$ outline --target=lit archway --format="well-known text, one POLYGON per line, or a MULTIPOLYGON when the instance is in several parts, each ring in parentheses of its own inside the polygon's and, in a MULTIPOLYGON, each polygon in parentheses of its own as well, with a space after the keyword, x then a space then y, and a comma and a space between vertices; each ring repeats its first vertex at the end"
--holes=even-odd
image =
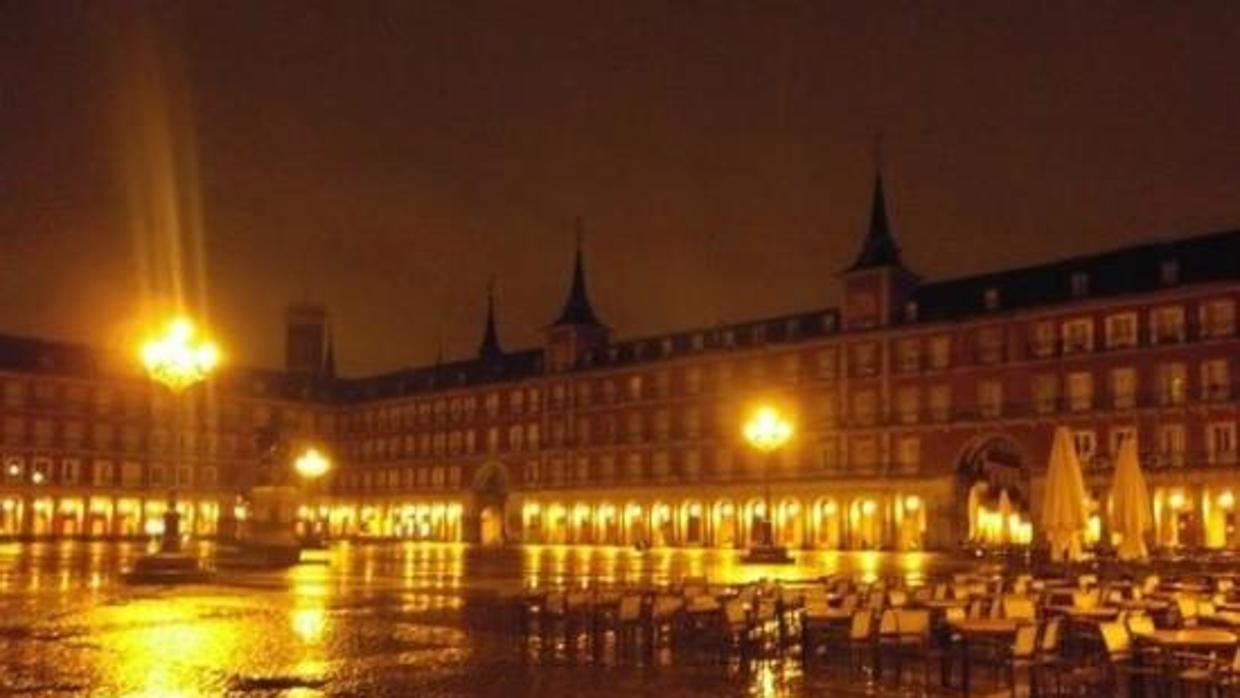
POLYGON ((815 535, 816 535, 815 544, 819 547, 829 549, 841 549, 843 540, 842 531, 843 531, 841 511, 837 501, 830 497, 823 497, 816 501, 814 507, 815 535))
POLYGON ((699 500, 691 499, 681 503, 681 520, 682 544, 690 546, 700 546, 706 543, 706 519, 703 505, 699 500))
POLYGON ((713 520, 713 542, 714 547, 731 548, 737 547, 741 539, 739 529, 738 519, 735 504, 729 499, 719 499, 712 508, 713 520))
POLYGON ((1010 543, 1014 533, 1026 537, 1030 524, 1031 474, 1024 451, 1014 439, 1002 434, 989 434, 973 440, 961 451, 956 468, 953 523, 957 530, 957 538, 962 542, 981 545, 998 545, 1010 543))
MULTIPOLYGON (((471 485, 471 491, 461 523, 465 540, 478 542, 487 545, 501 545, 508 539, 507 506, 510 479, 508 469, 501 462, 490 462, 483 465, 475 472, 471 485)), ((514 520, 513 527, 518 524, 514 520)), ((521 516, 528 521, 528 517, 521 516)))

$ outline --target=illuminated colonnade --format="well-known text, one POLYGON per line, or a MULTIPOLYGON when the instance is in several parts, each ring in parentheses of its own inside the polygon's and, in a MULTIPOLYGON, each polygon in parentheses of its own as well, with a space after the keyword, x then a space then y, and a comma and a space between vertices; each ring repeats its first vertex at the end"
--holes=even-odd
POLYGON ((312 519, 320 522, 328 536, 335 538, 385 538, 447 542, 459 542, 463 540, 463 505, 460 501, 436 499, 343 501, 321 498, 309 500, 299 507, 299 520, 303 529, 312 519))
MULTIPOLYGON (((167 505, 166 497, 148 497, 63 494, 41 492, 34 494, 0 493, 0 537, 67 538, 136 538, 160 534, 163 529, 163 514, 167 505)), ((176 508, 181 515, 181 530, 187 535, 208 537, 216 534, 220 508, 219 500, 189 497, 177 500, 176 508)))
POLYGON ((1240 547, 1240 529, 1237 510, 1237 499, 1240 489, 1229 485, 1208 484, 1199 486, 1179 485, 1155 486, 1150 489, 1153 511, 1152 529, 1155 546, 1173 548, 1198 545, 1208 548, 1240 547))
MULTIPOLYGON (((715 495, 620 497, 580 496, 536 496, 527 498, 520 506, 521 540, 525 543, 667 547, 746 548, 758 534, 765 516, 764 498, 755 494, 715 495)), ((772 500, 775 542, 794 548, 850 549, 890 548, 908 550, 924 549, 927 524, 925 501, 921 494, 897 492, 840 495, 779 495, 772 500)))

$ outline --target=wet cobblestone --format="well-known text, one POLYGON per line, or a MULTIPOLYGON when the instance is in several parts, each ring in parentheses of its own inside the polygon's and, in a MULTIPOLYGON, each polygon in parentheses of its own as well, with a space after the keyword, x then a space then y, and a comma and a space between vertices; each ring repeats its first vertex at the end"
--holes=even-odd
MULTIPOLYGON (((126 586, 119 575, 141 549, 133 544, 77 543, 31 544, 7 543, 0 546, 0 694, 39 696, 478 696, 502 698, 581 695, 686 697, 848 695, 848 685, 802 669, 794 658, 750 663, 706 661, 646 662, 576 657, 564 652, 531 653, 484 621, 502 618, 496 601, 528 584, 659 582, 689 574, 734 582, 771 572, 739 566, 732 552, 656 551, 652 553, 574 549, 481 550, 445 545, 337 545, 318 561, 281 572, 222 573, 213 584, 178 588, 126 586)), ((779 574, 807 578, 834 571, 917 576, 965 564, 932 556, 813 554, 779 574)), ((209 562, 210 546, 200 550, 209 562)))

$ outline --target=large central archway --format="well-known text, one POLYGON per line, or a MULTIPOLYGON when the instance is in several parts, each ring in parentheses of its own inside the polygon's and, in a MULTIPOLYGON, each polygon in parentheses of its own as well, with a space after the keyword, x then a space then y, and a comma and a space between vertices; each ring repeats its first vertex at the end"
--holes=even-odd
POLYGON ((1027 520, 1031 504, 1031 472, 1024 451, 1015 440, 1005 434, 989 434, 973 440, 962 451, 957 464, 954 486, 954 521, 957 541, 965 543, 978 539, 984 533, 979 529, 978 510, 997 512, 1004 507, 1027 520))
POLYGON ((467 540, 485 545, 502 545, 508 539, 507 508, 509 475, 505 466, 497 461, 482 465, 476 472, 472 484, 472 499, 467 520, 467 540))

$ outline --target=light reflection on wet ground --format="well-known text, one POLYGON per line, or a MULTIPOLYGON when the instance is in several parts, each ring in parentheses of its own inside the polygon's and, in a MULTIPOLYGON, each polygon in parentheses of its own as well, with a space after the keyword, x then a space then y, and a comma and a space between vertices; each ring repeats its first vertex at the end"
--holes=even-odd
POLYGON ((738 583, 773 573, 786 578, 810 578, 833 572, 906 577, 913 583, 964 564, 927 554, 803 553, 795 567, 759 568, 740 565, 733 551, 652 551, 550 547, 492 550, 433 544, 337 545, 310 563, 282 572, 224 572, 214 584, 179 588, 126 586, 119 575, 142 550, 137 545, 100 543, 0 544, 0 694, 113 696, 340 695, 496 696, 579 695, 635 696, 806 695, 823 691, 791 661, 741 667, 702 662, 664 666, 619 662, 579 663, 563 656, 532 662, 502 634, 472 631, 464 619, 464 606, 477 596, 516 592, 524 585, 667 582, 688 575, 738 583))

